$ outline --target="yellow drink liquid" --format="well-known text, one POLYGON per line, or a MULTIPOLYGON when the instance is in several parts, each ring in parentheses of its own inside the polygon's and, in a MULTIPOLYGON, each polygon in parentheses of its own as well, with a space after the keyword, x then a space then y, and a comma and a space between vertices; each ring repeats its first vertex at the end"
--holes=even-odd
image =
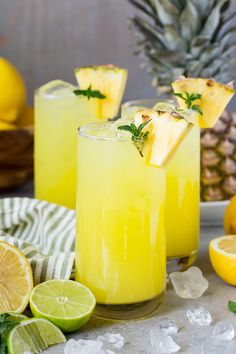
POLYGON ((166 220, 167 242, 167 257, 181 262, 182 257, 184 262, 183 267, 190 265, 195 259, 197 255, 199 239, 199 204, 200 192, 199 188, 200 182, 200 129, 194 126, 191 131, 182 142, 174 156, 167 167, 167 185, 166 208, 166 220))
POLYGON ((92 122, 96 120, 100 117, 99 107, 97 99, 91 99, 89 100, 85 97, 77 97, 73 92, 74 86, 58 81, 54 81, 44 86, 36 92, 35 99, 35 194, 36 198, 51 202, 75 209, 76 191, 76 169, 77 161, 76 157, 77 151, 77 133, 78 127, 87 122, 92 122))
POLYGON ((80 172, 77 178, 77 227, 76 250, 76 280, 88 286, 94 294, 98 304, 97 313, 105 317, 120 318, 138 317, 154 311, 159 304, 165 290, 166 276, 166 268, 164 207, 165 195, 165 172, 159 168, 147 166, 128 136, 116 138, 116 132, 111 129, 111 123, 105 124, 93 124, 82 127, 79 134, 78 155, 78 168, 80 172), (134 307, 130 306, 122 312, 122 307, 116 305, 136 304, 134 307), (136 305, 146 301, 145 305, 136 305))
MULTIPOLYGON (((190 133, 186 136, 173 157, 166 167, 166 175, 167 179, 166 184, 166 237, 168 264, 168 270, 174 270, 186 268, 192 264, 196 258, 198 250, 199 238, 199 213, 200 191, 200 129, 194 126, 190 133)), ((152 108, 157 103, 157 99, 146 99, 127 102, 122 106, 122 117, 130 119, 139 107, 147 107, 152 108)))

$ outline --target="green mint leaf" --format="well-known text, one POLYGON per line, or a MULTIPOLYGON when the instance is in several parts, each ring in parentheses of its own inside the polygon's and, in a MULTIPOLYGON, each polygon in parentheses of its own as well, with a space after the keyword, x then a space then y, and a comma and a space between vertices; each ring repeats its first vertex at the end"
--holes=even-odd
POLYGON ((181 93, 176 93, 174 92, 173 94, 178 97, 182 98, 184 101, 185 99, 181 93))
POLYGON ((201 99, 201 94, 194 93, 189 95, 189 100, 192 101, 199 99, 201 99))
POLYGON ((139 131, 139 130, 134 123, 131 123, 130 126, 132 130, 133 135, 136 137, 138 137, 140 132, 139 131))
POLYGON ((228 301, 228 307, 231 312, 236 313, 236 302, 230 301, 228 301))
POLYGON ((203 115, 203 113, 199 106, 198 105, 194 105, 190 108, 193 110, 197 112, 202 115, 203 115))
POLYGON ((89 101, 90 99, 91 98, 95 98, 104 99, 107 97, 98 90, 92 90, 92 86, 90 85, 86 90, 82 90, 78 89, 73 91, 75 95, 80 96, 84 96, 88 98, 89 101))
POLYGON ((131 134, 132 132, 132 128, 128 125, 122 125, 124 126, 119 126, 117 129, 130 132, 131 134))
POLYGON ((131 139, 135 145, 141 156, 143 157, 143 155, 142 150, 145 143, 148 139, 149 131, 144 132, 142 131, 145 126, 151 121, 151 119, 147 121, 142 123, 137 127, 134 123, 132 123, 129 125, 119 126, 118 129, 121 130, 127 131, 131 133, 131 139))
POLYGON ((145 126, 151 121, 151 119, 147 121, 142 123, 138 126, 138 130, 141 131, 142 131, 145 126))
POLYGON ((193 103, 196 99, 197 100, 201 99, 201 94, 195 93, 190 94, 187 92, 185 92, 185 98, 184 95, 180 93, 175 93, 174 91, 174 95, 178 97, 179 97, 184 100, 186 104, 188 109, 191 109, 197 112, 202 115, 203 115, 203 113, 199 106, 193 103))
POLYGON ((7 344, 6 340, 4 340, 0 338, 0 354, 7 354, 7 344))

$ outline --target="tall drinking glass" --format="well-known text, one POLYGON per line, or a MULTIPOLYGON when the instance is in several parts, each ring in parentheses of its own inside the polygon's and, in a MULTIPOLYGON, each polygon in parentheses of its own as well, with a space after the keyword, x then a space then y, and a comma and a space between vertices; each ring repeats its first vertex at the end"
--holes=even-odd
POLYGON ((97 301, 96 314, 102 317, 118 319, 138 318, 150 314, 156 310, 162 299, 165 291, 166 275, 165 230, 164 216, 165 212, 165 170, 148 166, 138 153, 129 136, 122 132, 118 133, 113 123, 96 123, 83 126, 79 129, 78 148, 78 168, 80 172, 77 177, 77 225, 76 248, 76 280, 89 287, 94 294, 97 301))
POLYGON ((77 147, 77 129, 81 124, 92 122, 100 118, 99 105, 97 98, 89 100, 85 97, 76 96, 72 91, 76 88, 70 84, 57 80, 49 83, 38 89, 35 94, 35 194, 36 198, 59 204, 71 208, 75 209, 76 190, 76 169, 77 161, 76 157, 77 147))
MULTIPOLYGON (((194 126, 182 142, 166 169, 166 226, 168 271, 172 271, 189 267, 195 261, 198 252, 199 236, 199 221, 200 175, 200 129, 196 126, 194 126)), ((152 108, 157 103, 158 99, 139 100, 127 102, 122 106, 122 116, 129 118, 138 108, 143 107, 152 108)))

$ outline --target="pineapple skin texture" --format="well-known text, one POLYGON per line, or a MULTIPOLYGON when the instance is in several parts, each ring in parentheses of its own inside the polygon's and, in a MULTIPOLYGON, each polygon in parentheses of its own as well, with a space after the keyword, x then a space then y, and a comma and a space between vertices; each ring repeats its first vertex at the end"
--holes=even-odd
MULTIPOLYGON (((202 95, 201 99, 194 101, 194 104, 198 104, 203 113, 203 115, 196 113, 195 115, 197 119, 196 124, 201 128, 212 128, 220 117, 229 102, 235 93, 234 89, 231 88, 226 85, 219 83, 212 79, 194 78, 183 78, 185 79, 180 79, 172 83, 172 86, 175 93, 180 93, 184 94, 186 92, 190 94, 194 93, 198 93, 202 95)), ((178 97, 176 97, 177 101, 181 109, 187 109, 185 101, 178 97)))
POLYGON ((201 201, 214 201, 227 200, 233 197, 236 193, 236 118, 236 114, 225 111, 212 129, 202 129, 201 134, 201 201))

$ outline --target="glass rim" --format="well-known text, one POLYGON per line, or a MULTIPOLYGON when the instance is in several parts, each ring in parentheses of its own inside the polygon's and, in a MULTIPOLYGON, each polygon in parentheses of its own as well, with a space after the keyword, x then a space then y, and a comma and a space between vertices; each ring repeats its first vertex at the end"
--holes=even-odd
POLYGON ((100 136, 89 133, 93 128, 98 127, 101 131, 102 127, 109 127, 113 123, 116 121, 107 121, 105 122, 97 122, 89 123, 81 125, 78 129, 78 135, 92 140, 108 141, 117 142, 130 142, 131 140, 132 139, 128 136, 119 137, 115 136, 111 137, 107 136, 100 136), (88 132, 85 131, 88 130, 88 132))
MULTIPOLYGON (((55 93, 40 92, 42 86, 46 85, 51 82, 49 80, 49 82, 36 88, 34 91, 34 97, 37 96, 38 96, 50 99, 71 99, 77 97, 79 99, 83 98, 83 96, 79 96, 74 94, 73 91, 69 94, 65 95, 60 95, 60 96, 53 94, 55 93)), ((74 86, 75 91, 77 88, 78 90, 78 86, 74 86)), ((54 81, 53 79, 52 81, 54 81)))
POLYGON ((152 102, 152 103, 154 102, 156 103, 165 101, 167 102, 174 103, 174 97, 168 98, 156 97, 152 97, 154 98, 143 98, 126 101, 123 103, 122 103, 121 107, 127 108, 131 108, 137 106, 137 107, 139 106, 141 107, 145 106, 145 103, 152 102))
POLYGON ((131 100, 125 101, 126 102, 122 103, 122 106, 126 106, 135 105, 137 104, 137 106, 140 105, 140 102, 149 102, 156 101, 156 102, 161 100, 162 99, 157 97, 153 97, 151 98, 143 98, 131 100))

